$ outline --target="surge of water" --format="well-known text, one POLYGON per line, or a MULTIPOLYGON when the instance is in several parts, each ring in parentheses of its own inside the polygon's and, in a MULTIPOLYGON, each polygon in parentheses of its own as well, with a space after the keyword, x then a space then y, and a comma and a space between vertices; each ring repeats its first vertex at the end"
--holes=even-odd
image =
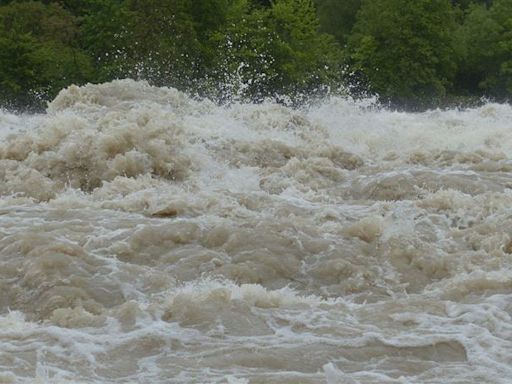
POLYGON ((173 89, 149 87, 145 82, 123 81, 65 89, 49 106, 47 114, 26 116, 0 112, 0 382, 5 383, 405 383, 510 383, 512 379, 512 107, 492 103, 476 109, 437 111, 414 114, 387 111, 369 103, 333 98, 301 110, 270 103, 221 105, 192 99, 173 89))

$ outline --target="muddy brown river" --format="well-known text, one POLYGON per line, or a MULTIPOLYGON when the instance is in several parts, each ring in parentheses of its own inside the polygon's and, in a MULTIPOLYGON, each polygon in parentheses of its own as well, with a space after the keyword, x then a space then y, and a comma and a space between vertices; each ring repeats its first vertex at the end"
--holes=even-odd
POLYGON ((173 89, 151 87, 143 82, 124 80, 63 90, 42 115, 22 115, 0 112, 0 383, 211 383, 234 384, 278 383, 377 384, 512 384, 512 106, 490 103, 474 109, 400 113, 378 107, 374 102, 332 97, 308 107, 296 109, 272 103, 217 105, 209 100, 197 101, 173 89))

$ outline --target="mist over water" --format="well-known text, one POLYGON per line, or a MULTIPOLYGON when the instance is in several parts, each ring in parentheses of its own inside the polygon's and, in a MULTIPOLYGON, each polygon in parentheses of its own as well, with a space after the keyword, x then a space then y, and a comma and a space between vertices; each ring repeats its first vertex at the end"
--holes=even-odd
POLYGON ((362 383, 510 383, 512 379, 512 107, 493 103, 475 109, 401 113, 379 108, 370 101, 357 102, 335 97, 299 110, 272 103, 219 105, 192 99, 174 89, 149 87, 145 82, 123 81, 64 89, 49 106, 46 115, 18 115, 0 112, 0 383, 362 383))

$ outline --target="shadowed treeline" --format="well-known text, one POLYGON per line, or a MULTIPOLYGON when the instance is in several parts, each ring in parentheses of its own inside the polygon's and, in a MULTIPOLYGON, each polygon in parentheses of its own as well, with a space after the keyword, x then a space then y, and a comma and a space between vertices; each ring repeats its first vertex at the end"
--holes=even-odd
POLYGON ((286 94, 294 101, 301 95, 321 94, 341 86, 355 94, 377 93, 384 102, 408 108, 422 108, 475 100, 483 96, 506 101, 512 93, 512 0, 479 1, 419 0, 85 0, 4 1, 0 1, 0 104, 12 108, 40 108, 61 89, 72 83, 101 82, 127 77, 147 80, 154 85, 169 85, 218 100, 232 94, 255 101, 286 94))

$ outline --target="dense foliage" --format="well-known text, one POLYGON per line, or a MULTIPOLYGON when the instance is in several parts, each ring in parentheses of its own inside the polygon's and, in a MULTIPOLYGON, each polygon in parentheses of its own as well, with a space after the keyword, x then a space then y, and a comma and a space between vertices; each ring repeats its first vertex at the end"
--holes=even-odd
POLYGON ((350 65, 369 80, 372 87, 376 92, 403 103, 413 100, 428 102, 442 98, 451 85, 456 71, 457 56, 453 37, 456 27, 451 5, 449 0, 367 0, 363 2, 349 40, 350 65))
POLYGON ((347 89, 378 94, 383 101, 411 108, 436 106, 451 101, 484 96, 507 101, 512 94, 512 0, 185 0, 47 0, 43 1, 3 0, 0 4, 0 104, 9 107, 42 106, 62 88, 72 83, 101 82, 123 77, 145 79, 156 85, 170 85, 199 94, 221 98, 232 95, 258 100, 269 97, 312 95, 345 85, 347 89))

